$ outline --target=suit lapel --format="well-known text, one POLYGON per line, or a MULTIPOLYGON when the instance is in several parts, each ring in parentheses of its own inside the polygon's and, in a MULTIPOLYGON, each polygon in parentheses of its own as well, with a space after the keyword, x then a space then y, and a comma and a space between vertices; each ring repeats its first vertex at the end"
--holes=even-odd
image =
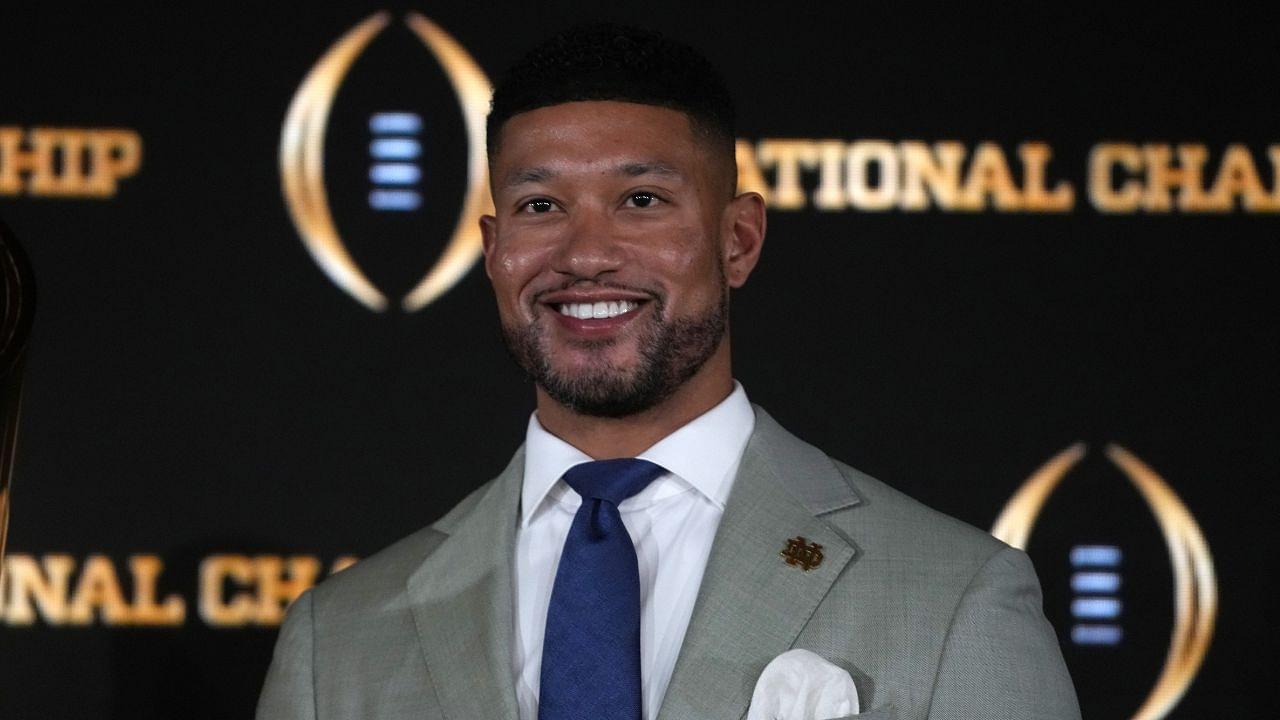
POLYGON ((659 714, 659 720, 691 720, 695 718, 739 718, 746 712, 756 680, 766 663, 789 648, 845 566, 854 559, 856 551, 851 542, 818 516, 859 503, 857 495, 825 454, 791 436, 757 406, 756 427, 746 449, 717 533, 684 643, 659 714), (798 536, 822 546, 823 562, 809 571, 787 564, 780 555, 788 539, 798 536))
POLYGON ((513 680, 511 641, 513 631, 512 560, 524 458, 522 449, 469 510, 445 518, 436 526, 449 535, 408 579, 407 587, 413 615, 433 687, 445 717, 455 720, 471 717, 516 718, 517 712, 513 680))

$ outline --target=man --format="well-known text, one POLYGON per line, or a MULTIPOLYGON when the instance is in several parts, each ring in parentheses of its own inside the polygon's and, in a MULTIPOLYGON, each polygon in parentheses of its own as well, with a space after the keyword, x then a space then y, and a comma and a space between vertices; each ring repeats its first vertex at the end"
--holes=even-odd
POLYGON ((790 648, 807 648, 850 674, 867 718, 1078 718, 1075 697, 1027 557, 979 531, 932 511, 792 437, 747 398, 730 373, 729 290, 744 285, 759 258, 765 231, 763 201, 754 193, 735 195, 733 110, 721 81, 698 53, 652 34, 604 25, 571 30, 534 50, 497 85, 488 123, 494 213, 482 221, 485 260, 508 347, 535 383, 536 404, 525 442, 505 471, 432 525, 321 584, 295 602, 283 627, 258 710, 259 719, 291 718, 741 718, 764 665, 790 648))

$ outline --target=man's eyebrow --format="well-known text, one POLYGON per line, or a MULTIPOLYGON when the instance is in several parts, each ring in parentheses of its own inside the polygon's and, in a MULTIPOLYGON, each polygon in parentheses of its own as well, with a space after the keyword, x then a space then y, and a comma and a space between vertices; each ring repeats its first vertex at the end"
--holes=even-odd
POLYGON ((543 167, 530 167, 528 168, 519 168, 508 174, 505 185, 507 187, 513 187, 524 184, 533 183, 540 183, 552 179, 557 173, 549 168, 543 167))
POLYGON ((683 177, 683 174, 675 168, 661 162, 654 161, 650 162, 640 162, 626 163, 620 166, 617 173, 623 175, 630 177, 637 177, 651 174, 677 178, 683 177))
MULTIPOLYGON (((647 175, 656 175, 674 178, 683 178, 683 174, 673 166, 657 161, 624 162, 615 168, 614 174, 627 177, 639 177, 647 175)), ((514 169, 508 175, 504 186, 510 188, 525 184, 533 184, 545 182, 553 179, 558 176, 558 172, 550 168, 541 166, 514 169)))

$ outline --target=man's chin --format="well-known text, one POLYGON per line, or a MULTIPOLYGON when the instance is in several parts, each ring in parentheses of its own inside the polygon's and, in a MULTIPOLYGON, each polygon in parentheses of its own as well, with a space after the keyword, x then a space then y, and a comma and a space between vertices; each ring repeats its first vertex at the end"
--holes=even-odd
POLYGON ((624 380, 639 376, 644 359, 636 343, 622 338, 612 338, 591 341, 580 340, 570 343, 551 343, 545 356, 547 369, 562 378, 601 381, 624 380))
POLYGON ((657 404, 668 394, 656 379, 641 371, 640 367, 621 368, 615 365, 586 364, 569 367, 557 367, 553 365, 537 379, 537 384, 547 395, 561 405, 581 414, 600 417, 623 417, 647 410, 657 404))
POLYGON ((563 407, 582 415, 607 418, 618 418, 632 416, 650 409, 665 398, 647 389, 637 388, 633 385, 618 385, 596 384, 580 380, 567 383, 552 380, 539 386, 546 394, 563 407))

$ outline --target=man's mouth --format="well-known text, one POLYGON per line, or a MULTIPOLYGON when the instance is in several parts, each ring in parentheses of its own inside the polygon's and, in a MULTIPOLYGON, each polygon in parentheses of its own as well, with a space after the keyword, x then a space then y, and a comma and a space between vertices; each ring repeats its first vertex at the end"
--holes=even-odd
POLYGON ((604 319, 617 317, 631 312, 640 307, 641 302, 626 300, 618 300, 614 301, 578 302, 554 303, 550 306, 564 316, 580 319, 604 319))

